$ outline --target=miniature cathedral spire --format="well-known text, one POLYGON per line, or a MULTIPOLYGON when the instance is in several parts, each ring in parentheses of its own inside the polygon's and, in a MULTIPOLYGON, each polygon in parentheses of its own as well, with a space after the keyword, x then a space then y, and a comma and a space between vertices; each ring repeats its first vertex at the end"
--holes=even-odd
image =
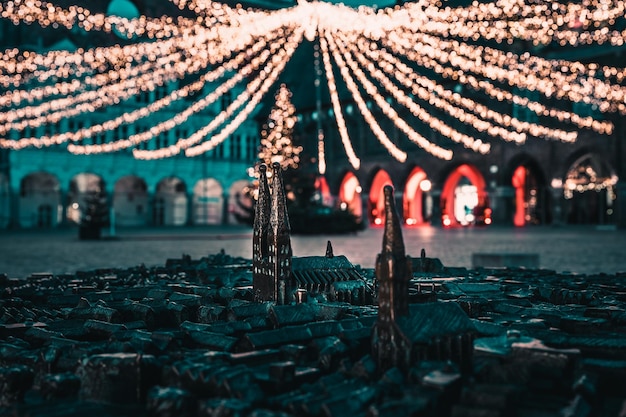
POLYGON ((384 226, 383 245, 383 253, 393 253, 398 260, 405 257, 405 250, 400 222, 396 209, 392 186, 388 185, 383 188, 384 194, 385 222, 384 226))
POLYGON ((406 256, 399 217, 396 211, 392 186, 385 186, 384 190, 386 219, 384 225, 382 252, 377 256, 375 268, 375 272, 378 285, 378 320, 374 327, 374 332, 372 340, 372 352, 377 362, 379 369, 384 370, 402 363, 404 355, 402 350, 400 338, 397 333, 396 320, 401 316, 408 315, 408 284, 412 276, 410 257, 406 256))
POLYGON ((271 207, 268 238, 269 240, 269 264, 273 274, 275 289, 275 295, 274 299, 277 304, 284 304, 288 302, 291 293, 292 267, 292 251, 290 239, 290 227, 281 166, 276 161, 273 165, 273 177, 271 207))
POLYGON ((266 171, 267 169, 265 164, 261 164, 259 168, 259 183, 258 196, 255 208, 255 214, 253 226, 253 258, 267 256, 267 236, 269 227, 270 205, 270 194, 266 171))
POLYGON ((333 248, 330 240, 328 240, 327 243, 325 258, 332 258, 334 257, 333 248))
POLYGON ((282 174, 282 170, 278 162, 273 162, 273 182, 272 187, 271 210, 270 221, 271 233, 276 236, 284 233, 289 238, 290 230, 290 225, 288 215, 283 179, 282 174))
POLYGON ((270 192, 266 172, 267 169, 265 164, 259 165, 259 183, 258 196, 255 209, 255 214, 253 226, 253 286, 255 297, 258 301, 264 301, 271 297, 273 285, 271 274, 268 263, 269 249, 269 244, 268 237, 270 222, 270 192))

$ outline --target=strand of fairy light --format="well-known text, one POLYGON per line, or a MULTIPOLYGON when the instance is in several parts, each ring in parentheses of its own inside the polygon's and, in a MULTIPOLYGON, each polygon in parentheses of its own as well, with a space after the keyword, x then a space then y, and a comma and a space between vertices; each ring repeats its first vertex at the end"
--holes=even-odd
MULTIPOLYGON (((17 87, 31 81, 46 83, 51 79, 61 79, 89 74, 102 68, 112 67, 118 72, 128 68, 136 61, 148 60, 152 57, 166 56, 174 50, 181 49, 181 45, 191 48, 195 45, 191 42, 200 35, 193 35, 193 31, 187 31, 182 37, 148 43, 144 43, 121 46, 117 45, 95 48, 88 50, 79 49, 75 52, 61 51, 52 51, 45 54, 38 54, 31 52, 23 52, 28 58, 24 68, 16 68, 17 73, 10 75, 4 75, 0 77, 0 83, 5 87, 17 87)), ((200 34, 207 39, 220 37, 217 31, 202 30, 200 34)), ((17 56, 10 59, 17 60, 17 56)))
MULTIPOLYGON (((210 151, 221 143, 243 123, 260 102, 269 89, 275 82, 300 43, 303 37, 303 30, 300 28, 279 55, 274 56, 270 65, 275 66, 271 70, 267 67, 261 72, 266 74, 260 77, 264 79, 261 86, 253 89, 247 87, 246 92, 256 91, 248 101, 245 107, 217 134, 213 136, 207 141, 195 146, 187 148, 185 152, 185 156, 197 156, 203 153, 210 151)), ((207 128, 203 128, 193 134, 188 140, 194 141, 201 140, 211 131, 207 128)))
POLYGON ((478 47, 453 41, 446 41, 418 33, 410 34, 406 32, 402 34, 391 33, 389 38, 402 39, 429 59, 436 60, 442 63, 451 65, 460 69, 447 69, 450 73, 473 72, 492 80, 507 83, 512 86, 539 91, 548 97, 565 98, 571 101, 596 104, 601 112, 616 111, 626 115, 626 87, 608 84, 594 77, 595 70, 580 68, 580 64, 572 63, 568 69, 571 75, 565 76, 558 63, 526 54, 521 57, 512 53, 507 53, 491 48, 478 47))
POLYGON ((372 131, 379 141, 395 159, 401 162, 405 162, 407 158, 407 154, 398 148, 389 138, 377 122, 376 119, 368 108, 364 100, 359 91, 358 87, 351 76, 346 65, 338 51, 337 51, 330 35, 326 33, 322 34, 330 47, 333 57, 339 68, 342 76, 359 110, 372 131))
MULTIPOLYGON (((20 130, 26 127, 35 127, 45 123, 53 123, 63 118, 71 117, 86 111, 91 111, 111 103, 125 100, 142 91, 152 91, 159 85, 182 77, 183 71, 190 73, 195 73, 201 69, 198 64, 207 64, 207 61, 196 61, 190 65, 191 57, 184 61, 178 62, 179 55, 172 53, 167 61, 174 61, 174 66, 170 65, 166 62, 156 62, 157 71, 148 72, 153 63, 144 64, 145 68, 135 68, 135 74, 130 74, 131 76, 143 71, 147 72, 139 77, 127 79, 120 83, 102 86, 96 91, 88 91, 72 98, 65 98, 42 104, 36 109, 43 112, 52 109, 64 108, 65 109, 46 116, 11 124, 0 125, 0 133, 4 133, 9 129, 20 130), (81 106, 76 105, 81 102, 87 102, 81 106)), ((10 118, 15 117, 14 112, 23 115, 28 110, 35 111, 30 108, 22 108, 0 116, 1 121, 3 117, 10 118)), ((235 61, 241 63, 246 54, 244 50, 235 61)), ((230 64, 226 64, 229 69, 233 67, 231 59, 230 64)), ((256 46, 249 47, 254 51, 256 46)), ((213 77, 208 74, 208 78, 213 77)))
MULTIPOLYGON (((457 81, 478 91, 483 91, 491 97, 500 101, 506 101, 526 108, 538 115, 553 118, 563 122, 569 122, 581 128, 589 128, 601 134, 611 134, 614 126, 610 121, 595 120, 591 116, 583 117, 573 112, 548 107, 538 102, 530 100, 529 98, 520 96, 494 86, 489 81, 479 80, 470 74, 458 73, 457 81)), ((397 54, 406 56, 410 60, 420 65, 433 70, 445 77, 452 77, 449 73, 444 73, 444 68, 440 65, 435 65, 430 61, 426 60, 423 56, 412 48, 408 48, 397 43, 393 42, 384 42, 384 44, 397 54)))
MULTIPOLYGON (((224 75, 227 70, 238 68, 245 60, 250 58, 250 52, 256 53, 265 47, 266 42, 261 40, 248 50, 240 52, 236 57, 204 75, 201 79, 169 94, 165 97, 150 104, 117 117, 104 123, 93 125, 87 128, 83 128, 75 132, 69 132, 35 138, 24 138, 16 141, 0 139, 0 147, 9 147, 16 150, 31 146, 49 146, 71 141, 75 142, 105 131, 111 131, 123 124, 131 124, 156 112, 168 106, 174 101, 187 97, 203 88, 206 82, 212 82, 224 75)), ((77 154, 86 154, 107 152, 124 149, 138 143, 142 140, 152 139, 145 134, 141 136, 132 136, 123 140, 100 145, 68 145, 68 151, 77 154)), ((248 65, 242 68, 224 84, 220 86, 208 97, 199 103, 193 105, 189 111, 196 112, 211 104, 227 91, 243 79, 249 71, 257 69, 261 62, 253 59, 248 65)), ((181 122, 185 116, 184 112, 175 119, 181 122)))
MULTIPOLYGON (((347 64, 371 98, 372 97, 384 114, 414 143, 427 152, 441 159, 449 160, 453 157, 453 152, 447 149, 440 147, 429 141, 412 128, 405 120, 400 117, 396 111, 385 99, 378 91, 376 87, 365 75, 356 62, 352 59, 351 55, 339 41, 338 37, 332 37, 330 44, 334 55, 340 66, 347 64), (337 59, 342 59, 341 63, 337 59), (343 56, 341 58, 340 51, 343 56)), ((467 136, 462 139, 466 147, 486 154, 489 150, 489 144, 484 144, 479 140, 475 141, 467 136)), ((408 105, 407 100, 402 100, 401 104, 408 105)))
POLYGON ((600 133, 610 133, 613 128, 612 122, 607 122, 594 120, 591 116, 586 117, 582 117, 573 112, 555 109, 551 109, 544 105, 526 98, 515 95, 508 91, 495 87, 488 81, 482 80, 478 80, 470 74, 466 74, 461 71, 456 72, 439 64, 433 60, 427 58, 421 52, 417 52, 411 44, 392 39, 391 36, 383 41, 384 45, 391 48, 395 52, 405 56, 409 59, 417 64, 433 70, 444 77, 454 79, 477 90, 482 90, 489 95, 499 101, 506 100, 527 108, 540 116, 553 117, 560 121, 569 121, 581 127, 594 129, 600 133))
MULTIPOLYGON (((490 149, 490 145, 460 132, 433 116, 416 103, 402 91, 394 85, 392 81, 387 77, 383 73, 373 62, 369 60, 353 45, 351 49, 363 67, 367 68, 371 75, 385 87, 399 103, 405 106, 413 115, 429 125, 433 129, 457 143, 461 143, 465 147, 484 154, 488 153, 490 149)), ((483 131, 487 131, 493 136, 501 136, 507 140, 522 143, 525 139, 525 135, 518 134, 493 126, 486 122, 482 122, 483 131)), ((403 130, 408 134, 419 139, 421 136, 407 126, 403 130)), ((358 65, 350 58, 349 62, 354 72, 358 65)), ((362 75, 363 81, 366 81, 370 89, 376 88, 362 75)), ((382 96, 379 100, 386 103, 382 96)), ((418 145, 422 146, 419 142, 418 145)))
MULTIPOLYGON (((220 57, 228 55, 223 51, 217 51, 213 55, 206 52, 209 48, 216 49, 216 44, 210 41, 219 38, 218 34, 203 30, 194 35, 190 32, 186 39, 173 39, 145 44, 94 48, 86 51, 81 49, 72 53, 65 52, 57 55, 55 51, 42 55, 27 52, 29 57, 38 60, 37 66, 44 66, 49 69, 43 73, 35 72, 42 83, 52 79, 66 78, 63 73, 72 74, 72 80, 39 87, 29 85, 28 89, 7 92, 0 97, 0 106, 18 105, 24 100, 40 100, 48 96, 62 94, 70 94, 80 89, 84 85, 77 80, 86 74, 85 84, 99 87, 111 80, 128 78, 134 61, 139 62, 145 61, 153 62, 162 57, 166 57, 178 51, 184 52, 195 57, 195 61, 215 63, 220 57), (95 71, 110 67, 114 67, 107 72, 90 76, 95 71), (190 54, 180 47, 181 45, 197 53, 190 54), (69 66, 76 65, 81 63, 81 68, 70 70, 69 66), (208 46, 202 48, 203 43, 208 46)), ((20 74, 20 80, 15 80, 14 87, 29 81, 20 74)))
POLYGON ((397 102, 408 108, 411 113, 434 129, 455 142, 462 144, 466 147, 484 154, 489 152, 490 146, 467 135, 462 134, 439 120, 433 117, 393 84, 390 79, 377 69, 373 62, 369 61, 354 47, 354 42, 346 42, 345 37, 342 43, 338 43, 348 64, 366 90, 375 100, 384 113, 415 143, 430 153, 440 158, 449 160, 452 156, 452 152, 436 146, 421 135, 406 123, 378 91, 374 84, 370 82, 356 62, 352 58, 350 53, 355 54, 361 63, 370 73, 386 90, 390 92, 397 102), (346 50, 346 44, 353 45, 350 49, 351 53, 346 50))
MULTIPOLYGON (((280 53, 273 58, 260 73, 234 101, 225 109, 212 119, 210 123, 197 131, 189 137, 185 139, 179 138, 176 143, 165 148, 154 150, 145 150, 133 149, 133 154, 136 159, 158 159, 175 156, 182 150, 190 147, 198 143, 209 133, 218 127, 231 117, 233 113, 247 101, 250 97, 251 92, 257 90, 265 74, 271 73, 274 64, 274 60, 279 59, 285 56, 285 49, 282 49, 280 53)), ((207 102, 213 102, 225 92, 229 87, 234 86, 234 82, 241 81, 242 78, 235 76, 236 80, 230 79, 224 84, 220 86, 206 98, 207 102)), ((260 66, 276 49, 272 49, 270 54, 266 55, 263 60, 255 63, 254 67, 250 67, 238 74, 242 74, 249 75, 252 69, 257 70, 260 66)), ((283 46, 276 43, 275 46, 283 46)))
POLYGON ((609 30, 601 25, 613 25, 615 21, 623 16, 626 10, 625 1, 587 3, 587 8, 575 3, 561 4, 554 2, 527 4, 523 1, 499 1, 486 3, 475 3, 469 6, 443 9, 414 4, 407 4, 400 11, 396 10, 392 13, 394 20, 400 25, 411 27, 419 27, 421 31, 440 35, 461 37, 465 39, 475 39, 494 40, 499 43, 505 42, 510 43, 514 38, 532 42, 536 45, 549 43, 556 40, 561 46, 580 44, 601 44, 608 43, 614 46, 624 45, 625 31, 609 30), (585 31, 572 30, 572 28, 580 25, 585 31), (598 29, 589 31, 585 28, 592 25, 598 29), (420 26, 410 26, 419 21, 420 26))
POLYGON ((15 0, 4 4, 0 4, 0 17, 11 20, 16 25, 22 22, 29 24, 37 23, 43 27, 50 26, 62 26, 67 29, 71 29, 77 26, 87 31, 91 30, 110 32, 114 29, 130 38, 134 36, 146 36, 152 39, 160 39, 181 34, 181 28, 197 25, 197 20, 177 16, 176 23, 171 16, 165 16, 158 18, 149 18, 145 16, 131 20, 116 16, 108 16, 102 13, 93 13, 88 9, 73 5, 65 9, 48 2, 24 0, 15 0))
POLYGON ((345 120, 343 116, 341 105, 339 98, 331 62, 328 50, 328 46, 325 37, 319 37, 327 83, 338 129, 339 134, 345 151, 349 161, 353 168, 357 171, 360 167, 360 160, 356 155, 349 136, 345 120))
MULTIPOLYGON (((195 102, 183 111, 168 119, 157 124, 147 131, 136 134, 126 138, 104 144, 80 145, 68 144, 68 151, 75 154, 88 154, 119 151, 152 139, 164 132, 170 130, 187 121, 190 116, 203 110, 212 104, 224 94, 256 70, 281 46, 283 42, 279 41, 272 44, 270 48, 263 51, 235 74, 205 97, 195 102)), ((156 159, 176 155, 180 150, 180 143, 154 151, 141 151, 134 148, 134 156, 139 159, 156 159)), ((231 65, 224 65, 215 70, 211 76, 190 85, 198 90, 208 81, 213 80, 222 75, 231 65)), ((229 117, 230 113, 225 116, 217 115, 211 123, 216 123, 223 117, 229 117)), ((194 90, 185 90, 184 94, 179 94, 178 99, 187 96, 194 90)), ((242 59, 247 56, 249 52, 242 52, 238 58, 242 59)), ((153 104, 159 104, 158 100, 153 104)), ((145 113, 141 116, 146 117, 145 113)))
POLYGON ((163 58, 151 63, 146 63, 139 67, 134 67, 128 75, 121 82, 105 85, 98 85, 99 89, 85 91, 75 96, 64 97, 45 102, 35 106, 30 106, 12 110, 1 115, 0 120, 5 119, 10 122, 0 125, 0 134, 4 134, 9 130, 21 130, 27 127, 34 128, 46 123, 55 123, 62 119, 72 117, 87 112, 92 112, 104 106, 126 100, 142 91, 153 91, 157 86, 179 78, 178 74, 183 71, 195 72, 200 69, 190 64, 192 59, 180 61, 180 54, 171 54, 167 60, 163 58), (173 71, 168 67, 170 60, 174 62, 173 71), (24 118, 28 119, 17 122, 10 121, 24 118), (152 72, 146 72, 154 68, 159 68, 152 72))
POLYGON ((471 123, 474 128, 480 131, 489 131, 494 136, 499 136, 508 141, 514 141, 521 144, 525 139, 524 135, 499 128, 488 123, 483 119, 487 118, 493 120, 502 126, 511 127, 520 132, 526 132, 536 137, 544 136, 560 140, 564 142, 574 142, 577 137, 577 132, 572 132, 551 128, 534 123, 524 122, 505 114, 497 112, 475 101, 447 89, 430 79, 419 75, 395 56, 382 49, 377 49, 376 44, 361 38, 358 43, 362 50, 382 68, 387 73, 394 76, 402 84, 423 100, 446 112, 452 116, 466 123, 471 123), (454 106, 461 106, 470 111, 479 114, 482 119, 479 119, 476 115, 454 106))
MULTIPOLYGON (((200 23, 181 29, 175 40, 179 48, 181 43, 184 45, 191 32, 198 31, 209 31, 215 40, 219 40, 223 45, 220 51, 215 51, 214 55, 226 55, 232 51, 240 48, 243 44, 248 43, 250 38, 270 32, 283 25, 283 21, 279 19, 265 19, 263 24, 247 20, 245 25, 239 25, 232 27, 226 24, 222 25, 214 25, 205 29, 200 23)), ((58 70, 49 70, 50 66, 55 66, 59 59, 63 62, 76 65, 83 63, 83 58, 88 55, 79 50, 76 54, 60 53, 55 52, 48 54, 48 59, 44 60, 29 52, 21 68, 12 63, 15 58, 9 60, 5 67, 10 66, 12 72, 20 71, 13 76, 0 76, 0 83, 6 86, 11 85, 15 87, 24 81, 23 71, 26 67, 31 71, 35 71, 39 64, 48 71, 39 74, 39 79, 44 80, 53 76, 60 77, 71 74, 75 75, 75 71, 68 71, 66 67, 58 70)), ((116 46, 105 49, 102 48, 98 51, 106 51, 106 53, 97 53, 96 57, 107 59, 112 56, 116 57, 121 55, 125 60, 128 56, 128 52, 124 53, 125 49, 134 49, 139 51, 144 55, 156 55, 160 53, 151 49, 160 46, 160 41, 150 44, 143 43, 139 46, 135 45, 122 47, 116 46)), ((100 60, 91 58, 92 68, 104 64, 100 60)))

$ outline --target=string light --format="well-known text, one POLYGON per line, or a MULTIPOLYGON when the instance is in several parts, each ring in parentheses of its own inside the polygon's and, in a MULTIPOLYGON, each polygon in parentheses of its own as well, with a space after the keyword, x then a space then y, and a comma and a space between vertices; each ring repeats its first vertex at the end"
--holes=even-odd
MULTIPOLYGON (((396 111, 385 99, 378 91, 375 85, 369 81, 361 69, 346 50, 345 46, 333 39, 330 49, 334 49, 338 44, 345 60, 348 65, 366 91, 374 100, 386 116, 401 130, 405 133, 410 140, 431 154, 441 159, 450 160, 453 154, 452 151, 444 149, 436 145, 429 141, 413 129, 408 124, 404 119, 400 118, 396 111)), ((489 145, 473 139, 468 136, 464 136, 462 140, 465 140, 464 145, 471 149, 485 153, 489 151, 489 145)), ((407 107, 416 106, 411 100, 398 90, 391 88, 401 103, 407 107)), ((383 73, 377 73, 382 77, 376 77, 381 81, 389 81, 382 78, 383 73)))
POLYGON ((405 162, 407 157, 406 153, 398 148, 388 137, 377 122, 360 93, 358 87, 352 78, 342 57, 334 47, 331 37, 324 33, 327 42, 331 47, 331 51, 335 61, 339 67, 342 76, 356 103, 359 110, 375 136, 393 157, 400 162, 405 162))
MULTIPOLYGON (((198 81, 188 85, 146 106, 124 114, 112 120, 73 132, 68 132, 50 136, 43 136, 39 138, 26 138, 16 141, 11 141, 0 139, 0 147, 10 147, 17 150, 29 146, 49 146, 53 144, 59 144, 69 140, 75 142, 105 131, 114 130, 122 124, 131 124, 156 112, 169 105, 174 101, 187 97, 203 88, 205 83, 214 81, 225 74, 227 70, 237 68, 252 53, 256 53, 266 45, 267 41, 261 40, 248 50, 241 52, 234 58, 206 74, 198 81)), ((184 122, 191 114, 199 112, 207 107, 242 80, 251 72, 257 69, 270 54, 283 43, 281 39, 271 46, 269 51, 264 51, 208 96, 202 100, 196 102, 175 117, 161 123, 149 131, 121 140, 100 145, 68 145, 68 151, 77 154, 85 154, 109 152, 125 149, 139 143, 150 139, 163 132, 166 126, 174 127, 184 122)))
MULTIPOLYGON (((301 41, 303 36, 303 30, 299 29, 296 33, 295 40, 287 43, 287 47, 278 55, 274 56, 271 64, 275 66, 271 70, 271 72, 267 70, 263 71, 267 74, 262 84, 240 112, 219 134, 215 135, 208 140, 199 145, 188 148, 185 152, 186 156, 196 156, 211 150, 225 140, 248 116, 260 102, 271 86, 276 80, 286 65, 287 62, 301 41)), ((195 133, 194 141, 197 136, 200 140, 202 136, 206 135, 204 128, 195 133)), ((253 89, 248 88, 246 93, 253 89)))
POLYGON ((460 83, 468 86, 474 89, 483 91, 491 97, 501 101, 506 100, 515 104, 526 108, 538 115, 554 118, 562 122, 567 121, 575 124, 579 127, 592 129, 602 134, 610 134, 613 129, 613 124, 609 122, 595 120, 591 117, 582 117, 572 112, 555 109, 551 109, 540 103, 533 101, 526 97, 521 97, 510 92, 496 87, 491 82, 484 80, 479 80, 474 76, 460 72, 454 72, 426 58, 409 46, 390 40, 386 40, 382 43, 396 53, 403 55, 417 64, 433 70, 444 77, 456 79, 460 83))
MULTIPOLYGON (((492 110, 476 101, 464 97, 447 89, 426 77, 418 75, 407 65, 391 54, 383 50, 377 49, 374 43, 360 39, 357 43, 360 48, 352 48, 366 68, 373 61, 365 61, 359 51, 364 50, 368 57, 374 60, 381 69, 389 74, 394 76, 398 81, 421 99, 442 110, 459 120, 470 124, 477 130, 481 132, 487 131, 493 136, 498 136, 507 141, 512 141, 520 144, 525 141, 526 135, 515 132, 511 132, 488 123, 485 119, 490 119, 506 127, 513 127, 519 132, 527 132, 537 137, 545 137, 558 139, 565 142, 574 142, 577 137, 577 132, 569 132, 558 129, 553 129, 534 123, 522 122, 517 119, 492 110), (455 106, 463 106, 467 111, 455 106), (469 112, 470 111, 477 113, 480 117, 469 112)), ((430 117, 426 111, 414 110, 414 114, 426 118, 430 117)), ((385 84, 391 84, 387 80, 385 84)))
MULTIPOLYGON (((357 171, 360 167, 360 160, 356 155, 352 146, 352 143, 349 137, 338 94, 330 57, 329 55, 327 42, 324 37, 320 37, 320 44, 326 77, 332 105, 340 137, 345 151, 349 161, 353 168, 357 171)), ((322 149, 318 153, 324 156, 323 141, 323 134, 317 147, 322 149)), ((319 159, 322 160, 321 156, 319 159)))
MULTIPOLYGON (((626 68, 538 57, 529 53, 517 54, 486 46, 501 43, 530 42, 535 45, 624 45, 626 31, 613 29, 626 13, 626 2, 617 0, 587 0, 583 3, 529 2, 522 0, 497 0, 491 3, 475 2, 467 6, 445 7, 427 0, 420 0, 392 8, 378 9, 299 0, 296 6, 274 11, 250 10, 207 0, 170 0, 177 8, 191 10, 197 17, 122 18, 92 12, 80 6, 62 8, 41 0, 14 0, 0 4, 0 17, 14 23, 115 32, 128 38, 128 44, 69 51, 53 51, 43 54, 8 48, 0 57, 0 107, 0 147, 16 149, 57 145, 69 142, 67 149, 74 153, 114 152, 146 142, 186 122, 194 114, 202 111, 239 83, 246 83, 242 93, 210 122, 165 149, 132 151, 135 157, 150 159, 178 155, 182 149, 188 157, 213 149, 241 124, 271 87, 304 36, 312 42, 318 36, 333 110, 341 140, 350 164, 357 170, 361 164, 353 149, 339 99, 331 55, 361 113, 374 135, 396 159, 403 161, 408 157, 386 135, 367 106, 360 87, 410 140, 427 151, 443 159, 452 158, 452 152, 428 141, 402 118, 369 78, 373 79, 414 116, 443 136, 481 153, 489 152, 489 144, 454 129, 415 102, 420 100, 481 132, 520 144, 530 135, 573 143, 577 133, 516 119, 454 92, 415 71, 415 64, 465 85, 491 99, 509 102, 542 116, 607 135, 613 133, 614 124, 553 107, 496 86, 505 85, 558 102, 583 103, 602 113, 626 114, 626 68), (28 137, 31 131, 50 132, 54 124, 131 99, 137 95, 202 73, 199 79, 181 87, 162 98, 104 122, 75 131, 28 137), (233 70, 234 74, 206 96, 184 105, 189 106, 146 131, 104 144, 83 145, 81 141, 149 116, 199 92, 207 83, 213 83, 233 70)), ((318 131, 319 172, 325 171, 324 134, 318 131)))

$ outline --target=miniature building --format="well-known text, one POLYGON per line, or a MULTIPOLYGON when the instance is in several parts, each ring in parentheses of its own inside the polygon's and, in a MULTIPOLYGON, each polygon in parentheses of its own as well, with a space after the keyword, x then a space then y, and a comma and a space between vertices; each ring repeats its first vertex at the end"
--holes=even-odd
POLYGON ((334 256, 331 243, 328 242, 325 256, 293 257, 293 277, 298 288, 304 290, 311 294, 326 294, 330 301, 348 302, 355 305, 364 305, 371 301, 371 290, 356 267, 344 255, 334 256))
POLYGON ((401 345, 401 333, 396 322, 399 317, 408 314, 408 283, 411 278, 411 258, 405 255, 405 251, 401 228, 393 197, 393 190, 392 186, 386 186, 384 190, 385 206, 385 219, 382 251, 376 258, 375 271, 378 287, 378 320, 374 327, 374 333, 372 339, 372 351, 380 370, 409 363, 409 357, 401 345))
POLYGON ((466 369, 471 360, 473 348, 472 336, 474 329, 472 322, 457 304, 444 302, 424 304, 408 305, 409 292, 408 284, 412 277, 412 262, 410 257, 406 256, 399 219, 394 203, 392 186, 388 186, 384 188, 386 217, 383 239, 383 248, 376 261, 375 272, 378 285, 378 319, 374 327, 372 342, 372 354, 377 363, 380 372, 393 367, 407 369, 418 360, 453 360, 466 369))
POLYGON ((253 228, 253 287, 256 301, 272 301, 278 304, 286 304, 293 301, 295 289, 303 290, 311 294, 326 294, 331 301, 343 301, 355 304, 364 304, 373 297, 362 276, 351 262, 344 256, 334 256, 331 243, 328 242, 325 256, 314 256, 293 258, 290 240, 290 228, 280 164, 274 164, 272 190, 270 194, 265 165, 260 165, 259 191, 253 228))
POLYGON ((255 212, 255 216, 253 228, 253 287, 256 301, 272 301, 278 304, 284 304, 290 302, 292 285, 292 250, 290 240, 290 228, 281 169, 279 163, 274 163, 273 168, 272 193, 270 194, 267 178, 265 165, 260 165, 259 194, 255 212))

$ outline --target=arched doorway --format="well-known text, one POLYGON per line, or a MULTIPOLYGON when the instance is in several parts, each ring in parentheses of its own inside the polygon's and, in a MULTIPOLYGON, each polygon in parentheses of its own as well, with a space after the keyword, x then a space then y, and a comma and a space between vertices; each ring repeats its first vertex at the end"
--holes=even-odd
POLYGON ((349 211, 360 220, 363 216, 362 202, 361 195, 362 189, 358 179, 352 172, 348 172, 344 177, 341 183, 338 196, 340 209, 349 211))
POLYGON ((4 173, 0 173, 0 229, 4 229, 8 227, 10 223, 11 212, 10 189, 10 185, 9 181, 7 177, 4 173))
POLYGON ((465 226, 473 224, 491 224, 491 211, 485 187, 485 179, 477 168, 468 164, 463 164, 454 169, 448 176, 444 184, 441 196, 442 220, 444 226, 465 226))
POLYGON ((253 182, 246 180, 239 180, 232 184, 229 190, 228 215, 228 224, 252 224, 254 220, 254 201, 256 188, 253 182))
POLYGON ((72 223, 80 224, 82 213, 86 203, 86 198, 89 193, 93 193, 100 194, 105 192, 105 185, 103 179, 97 175, 90 173, 79 173, 70 180, 66 209, 66 218, 72 223))
POLYGON ((371 224, 378 225, 382 225, 384 222, 385 213, 384 208, 384 194, 383 189, 386 184, 394 186, 388 173, 381 169, 376 174, 373 179, 370 189, 369 196, 369 219, 371 224))
POLYGON ((185 183, 181 179, 174 177, 168 177, 163 179, 157 184, 153 208, 153 224, 159 226, 181 226, 187 223, 188 212, 187 208, 188 204, 187 191, 185 183))
POLYGON ((113 204, 115 215, 115 224, 122 226, 140 226, 147 224, 148 212, 148 197, 147 186, 144 180, 136 176, 130 175, 121 178, 115 183, 113 204))
POLYGON ((405 224, 410 226, 423 224, 429 220, 432 213, 432 200, 429 194, 432 184, 427 178, 426 173, 420 168, 416 166, 411 172, 407 179, 403 196, 403 214, 405 224))
POLYGON ((54 175, 44 172, 39 172, 25 176, 20 183, 19 220, 20 226, 25 228, 36 227, 46 228, 56 226, 60 221, 61 216, 60 185, 58 180, 54 175))
POLYGON ((540 203, 541 198, 542 198, 538 181, 536 176, 532 170, 527 165, 520 165, 514 171, 511 180, 512 185, 514 189, 514 205, 513 224, 519 228, 528 224, 537 224, 541 223, 540 203))
POLYGON ((618 179, 609 163, 596 154, 588 153, 576 159, 570 166, 563 183, 564 196, 566 200, 565 210, 567 222, 573 224, 605 224, 614 222, 614 203, 616 198, 615 189, 618 179))
POLYGON ((223 217, 223 208, 224 202, 223 193, 223 189, 219 182, 212 178, 199 180, 194 187, 193 216, 194 224, 210 225, 221 224, 223 217))

